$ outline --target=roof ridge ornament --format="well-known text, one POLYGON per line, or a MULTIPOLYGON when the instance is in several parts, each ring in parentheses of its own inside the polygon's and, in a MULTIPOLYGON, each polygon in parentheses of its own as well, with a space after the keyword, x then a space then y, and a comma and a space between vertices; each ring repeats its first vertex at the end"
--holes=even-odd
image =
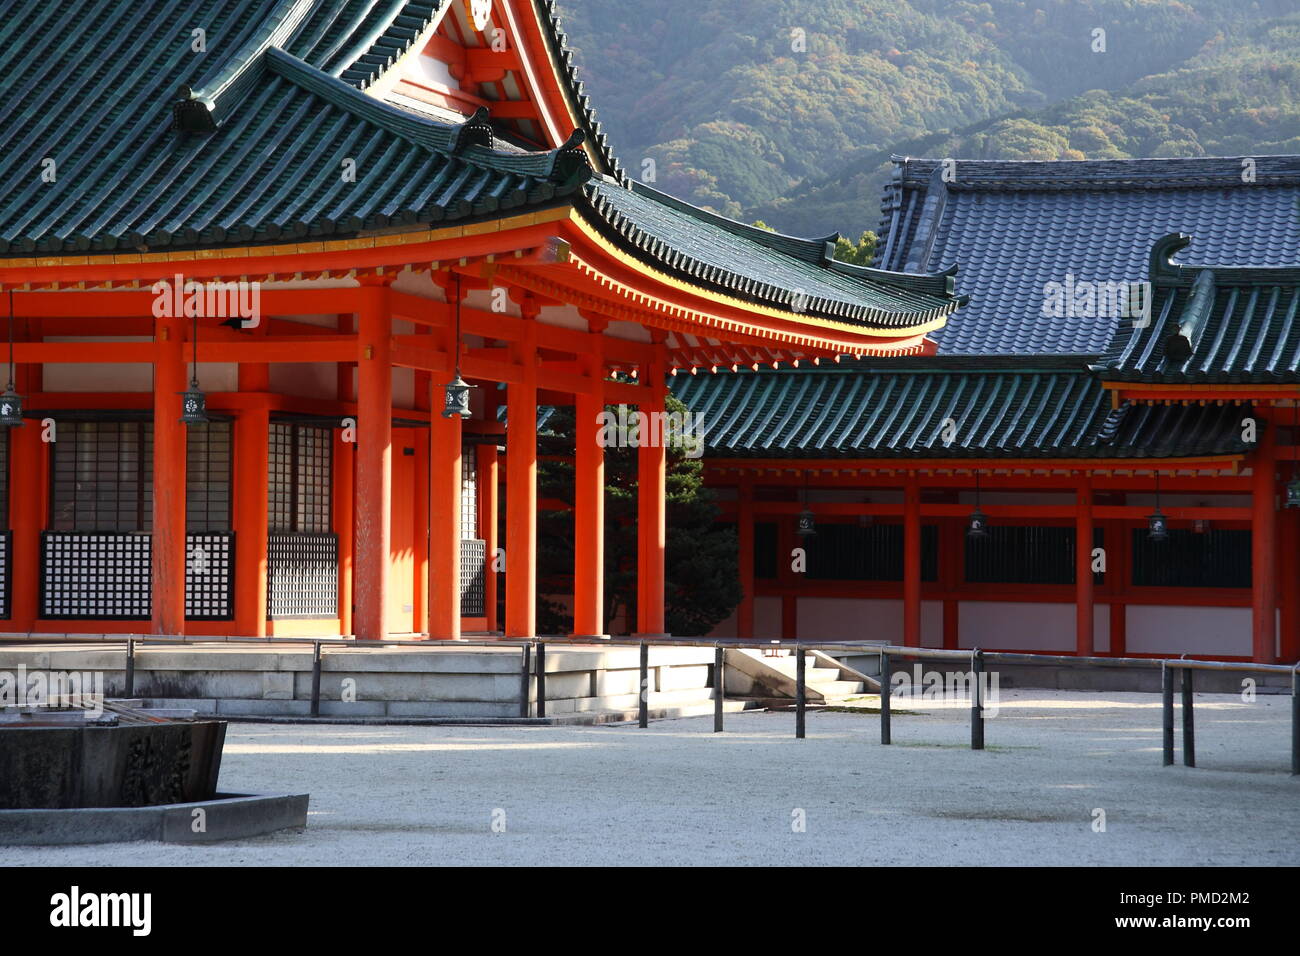
POLYGON ((577 185, 590 179, 594 171, 583 147, 588 135, 580 128, 575 128, 564 142, 551 153, 551 158, 547 168, 547 179, 558 185, 577 185))
POLYGON ((289 41, 298 31, 316 6, 316 0, 279 0, 274 9, 266 14, 262 25, 247 42, 215 69, 202 76, 197 85, 181 85, 178 100, 173 102, 172 129, 184 132, 210 133, 216 131, 225 117, 264 68, 266 52, 289 41))
POLYGON ((490 114, 488 108, 480 106, 466 121, 454 127, 449 144, 449 150, 453 155, 457 155, 470 145, 477 145, 490 150, 495 147, 495 137, 490 121, 490 114))
POLYGON ((1156 240, 1151 250, 1149 258, 1149 273, 1152 283, 1169 282, 1177 282, 1183 277, 1183 266, 1173 261, 1173 256, 1190 245, 1192 241, 1192 235, 1178 232, 1168 234, 1156 240))

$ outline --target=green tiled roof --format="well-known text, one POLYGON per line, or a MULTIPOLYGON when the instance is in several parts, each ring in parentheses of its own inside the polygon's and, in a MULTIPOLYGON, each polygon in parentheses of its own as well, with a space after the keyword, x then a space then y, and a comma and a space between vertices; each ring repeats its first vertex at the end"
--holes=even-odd
POLYGON ((902 274, 839 263, 832 258, 835 235, 812 240, 790 237, 743 224, 706 211, 635 182, 625 186, 594 180, 587 188, 588 199, 604 230, 623 245, 630 245, 654 265, 686 279, 730 295, 788 310, 844 322, 888 329, 908 329, 948 315, 963 303, 952 294, 954 270, 934 275, 902 274))
POLYGON ((350 234, 393 226, 490 217, 503 210, 551 204, 575 193, 591 174, 578 135, 560 150, 534 154, 497 148, 484 138, 398 110, 361 92, 421 34, 442 4, 385 0, 281 0, 273 5, 253 0, 145 0, 127 5, 80 0, 18 4, 0 23, 0 74, 5 76, 6 94, 0 108, 0 253, 17 254, 196 246, 350 234), (205 29, 206 53, 192 50, 192 28, 205 29), (356 161, 356 182, 343 181, 343 160, 356 161), (42 180, 45 158, 55 161, 53 182, 42 180))
POLYGON ((1081 458, 1179 457, 1244 453, 1250 449, 1240 439, 1241 407, 1126 404, 1115 410, 1100 381, 1077 365, 988 371, 930 365, 909 372, 898 368, 839 368, 674 377, 672 389, 691 411, 700 414, 708 457, 897 458, 965 458, 1050 457, 1081 458))
POLYGON ((1152 281, 1154 291, 1150 321, 1145 327, 1125 320, 1097 365, 1104 380, 1173 383, 1232 383, 1283 384, 1300 382, 1300 268, 1239 268, 1208 266, 1181 266, 1168 262, 1168 255, 1189 245, 1188 235, 1166 236, 1152 254, 1152 281))

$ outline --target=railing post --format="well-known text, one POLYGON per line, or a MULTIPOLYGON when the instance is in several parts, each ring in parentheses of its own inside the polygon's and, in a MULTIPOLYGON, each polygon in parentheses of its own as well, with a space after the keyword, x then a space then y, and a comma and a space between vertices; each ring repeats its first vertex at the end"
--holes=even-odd
POLYGON ((522 648, 521 683, 520 693, 519 714, 520 718, 529 718, 531 709, 530 704, 530 694, 531 644, 525 643, 522 648))
POLYGON ((321 643, 317 640, 313 645, 312 684, 311 695, 311 717, 315 718, 320 716, 320 694, 321 672, 321 643))
POLYGON ((1293 670, 1292 693, 1292 775, 1300 775, 1300 662, 1293 670))
POLYGON ((972 701, 971 706, 971 750, 984 750, 984 724, 980 682, 983 671, 983 652, 976 648, 972 653, 971 672, 972 701))
POLYGON ((1189 668, 1183 668, 1181 676, 1181 699, 1183 730, 1182 748, 1184 767, 1195 767, 1195 750, 1193 700, 1194 685, 1193 680, 1193 671, 1189 668))
POLYGON ((537 641, 536 663, 537 695, 537 716, 543 719, 546 715, 546 676, 545 672, 546 656, 546 645, 544 641, 537 641))
POLYGON ((125 678, 124 697, 129 698, 134 697, 135 657, 135 641, 131 639, 127 639, 127 653, 125 669, 125 678))
POLYGON ((724 712, 723 708, 725 693, 725 656, 724 649, 720 646, 715 649, 714 676, 714 733, 722 732, 724 728, 724 712))
POLYGON ((880 656, 880 732, 882 745, 891 745, 891 729, 890 696, 891 692, 890 667, 890 655, 882 649, 880 656))
POLYGON ((1168 661, 1163 661, 1161 665, 1162 671, 1162 709, 1163 731, 1163 766, 1171 766, 1174 761, 1173 673, 1168 661))
POLYGON ((795 735, 797 739, 803 739, 805 735, 806 686, 805 679, 806 657, 803 649, 796 644, 796 708, 795 735))
POLYGON ((649 657, 649 646, 646 640, 641 641, 639 655, 639 689, 638 712, 638 727, 643 728, 648 728, 648 711, 649 677, 648 661, 649 657))

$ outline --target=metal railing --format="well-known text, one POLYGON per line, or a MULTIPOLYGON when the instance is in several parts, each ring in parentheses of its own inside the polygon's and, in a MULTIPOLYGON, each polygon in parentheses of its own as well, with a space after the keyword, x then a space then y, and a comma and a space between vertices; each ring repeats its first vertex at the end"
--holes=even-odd
MULTIPOLYGON (((649 727, 649 653, 651 647, 713 647, 714 732, 724 732, 725 650, 729 648, 755 650, 791 650, 796 651, 795 738, 805 739, 807 702, 806 657, 809 652, 831 649, 859 651, 880 656, 880 744, 892 744, 891 696, 890 690, 892 666, 897 659, 968 661, 971 675, 970 739, 972 751, 985 749, 985 720, 980 678, 989 663, 1001 663, 1161 670, 1163 766, 1174 764, 1174 671, 1181 671, 1182 750, 1184 766, 1195 767, 1194 674, 1196 670, 1291 675, 1291 774, 1300 776, 1300 666, 1176 659, 1083 657, 997 651, 941 649, 881 644, 867 641, 780 641, 679 639, 665 638, 614 638, 600 641, 563 639, 463 639, 445 643, 458 647, 519 648, 521 652, 519 718, 532 718, 532 682, 535 678, 536 719, 546 719, 546 651, 548 644, 572 647, 578 644, 639 647, 638 727, 649 727)), ((441 641, 383 640, 358 641, 352 638, 286 637, 204 637, 125 635, 0 635, 0 645, 42 643, 125 644, 125 698, 134 696, 136 646, 181 644, 294 645, 312 647, 311 717, 320 717, 322 648, 437 647, 441 641)))

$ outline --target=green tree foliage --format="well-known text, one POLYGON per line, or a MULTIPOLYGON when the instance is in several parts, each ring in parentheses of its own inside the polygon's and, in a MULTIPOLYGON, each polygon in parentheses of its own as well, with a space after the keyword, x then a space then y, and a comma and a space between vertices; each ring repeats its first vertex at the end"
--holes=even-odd
POLYGON ((836 228, 851 235, 875 224, 890 154, 1015 159, 1119 158, 1170 155, 1248 155, 1300 151, 1300 19, 1295 0, 716 0, 703 5, 695 0, 558 0, 596 103, 624 162, 635 171, 647 156, 656 159, 657 187, 740 220, 764 219, 782 232, 820 236, 836 228), (1095 52, 1097 28, 1105 30, 1105 52, 1095 52), (794 30, 803 30, 804 48, 796 51, 794 30))
MULTIPOLYGON (((688 457, 680 441, 669 443, 667 467, 667 515, 665 613, 668 632, 681 636, 704 636, 731 613, 741 599, 735 530, 716 521, 720 512, 713 492, 704 486, 701 459, 688 457)), ((562 503, 562 508, 543 509, 539 515, 538 544, 538 626, 541 633, 570 633, 573 627, 571 610, 555 596, 572 594, 574 472, 573 455, 575 422, 573 407, 558 407, 539 436, 538 496, 543 502, 562 503)), ((637 564, 637 449, 611 446, 605 450, 606 477, 605 514, 605 599, 607 624, 621 618, 634 630, 636 618, 637 564)), ((666 412, 686 414, 686 407, 670 393, 666 399, 666 412)))
POLYGON ((873 259, 878 238, 874 232, 868 231, 862 233, 858 241, 854 243, 842 236, 836 239, 834 258, 839 261, 864 266, 870 266, 873 259))

